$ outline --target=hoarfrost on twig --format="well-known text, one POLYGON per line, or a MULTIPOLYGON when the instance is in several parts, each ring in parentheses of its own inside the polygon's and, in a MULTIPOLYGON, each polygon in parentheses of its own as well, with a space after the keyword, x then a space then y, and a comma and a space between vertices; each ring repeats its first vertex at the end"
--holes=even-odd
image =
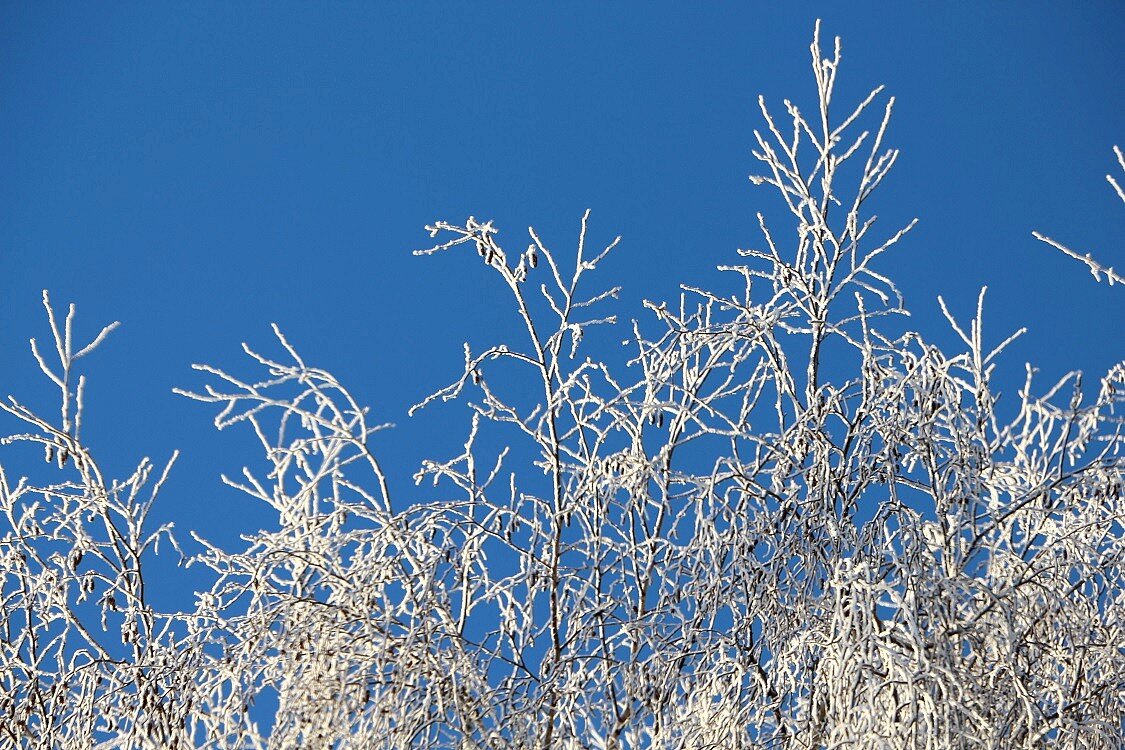
MULTIPOLYGON (((1011 340, 986 331, 983 288, 969 319, 938 302, 959 343, 945 350, 903 326, 908 310, 894 282, 876 267, 915 224, 882 232, 867 205, 896 162, 898 151, 885 145, 893 103, 878 86, 840 117, 833 98, 842 48, 821 49, 818 23, 810 51, 818 102, 805 114, 787 100, 776 115, 762 98, 755 183, 779 192, 785 210, 748 222, 762 240, 724 265, 715 287, 684 286, 678 300, 650 302, 625 336, 627 364, 600 357, 590 332, 614 324, 617 288, 593 285, 616 238, 590 253, 589 211, 582 218, 572 258, 529 228, 527 249, 508 255, 491 221, 435 222, 426 228, 435 245, 417 254, 455 253, 447 262, 485 262, 500 294, 482 289, 481 303, 508 306, 521 327, 519 338, 465 349, 462 371, 411 410, 465 403, 470 420, 457 455, 424 459, 407 498, 376 457, 380 425, 334 375, 309 363, 275 325, 276 355, 244 345, 249 377, 197 364, 203 386, 176 392, 215 408, 214 426, 246 430, 259 457, 222 481, 271 510, 274 522, 227 549, 194 533, 196 574, 210 579, 187 612, 160 612, 149 600, 151 560, 171 526, 150 527, 149 515, 177 455, 159 471, 147 458, 125 479, 108 478, 80 435, 84 380, 73 365, 102 342, 115 323, 74 353, 71 307, 62 324, 43 295, 58 364, 32 340, 32 354, 62 402, 58 419, 47 419, 11 397, 0 409, 15 421, 0 445, 31 444, 48 452, 47 476, 12 480, 0 465, 0 572, 5 628, 0 644, 0 746, 47 748, 605 748, 799 748, 1122 747, 1125 661, 1124 362, 1085 392, 1076 372, 1043 389, 1029 364, 1022 387, 1000 411, 995 373, 1011 340)), ((1114 283, 1114 272, 1041 237, 1114 283)))

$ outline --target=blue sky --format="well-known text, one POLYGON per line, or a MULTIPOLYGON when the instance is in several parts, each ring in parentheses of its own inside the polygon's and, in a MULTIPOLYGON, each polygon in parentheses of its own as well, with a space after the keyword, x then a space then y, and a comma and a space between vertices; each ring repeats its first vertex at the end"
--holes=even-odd
POLYGON ((158 460, 178 446, 185 454, 167 489, 163 514, 220 538, 266 522, 263 513, 218 484, 218 472, 236 473, 251 445, 246 434, 215 435, 209 409, 172 395, 171 386, 199 385, 188 365, 199 360, 239 368, 239 341, 270 348, 269 322, 277 322, 310 361, 333 371, 383 420, 400 425, 377 442, 404 491, 422 455, 448 456, 464 437, 461 406, 407 420, 406 408, 459 372, 462 340, 491 341, 510 325, 510 309, 474 256, 415 258, 410 251, 427 245, 423 225, 436 219, 493 218, 513 248, 522 249, 529 223, 556 248, 572 245, 583 209, 592 208, 591 240, 624 237, 604 282, 623 284, 622 318, 641 316, 641 298, 671 299, 679 283, 715 282, 713 267, 759 241, 753 213, 773 204, 748 182, 758 94, 812 104, 808 46, 816 17, 845 45, 839 95, 846 103, 880 82, 898 99, 888 141, 904 152, 875 207, 885 228, 918 217, 920 226, 882 267, 900 283, 919 329, 940 340, 946 333, 934 298, 940 293, 967 316, 981 284, 990 286, 985 330, 995 342, 1025 323, 1031 330, 1006 360, 1013 384, 1029 359, 1053 376, 1075 367, 1096 375, 1119 358, 1125 296, 1030 238, 1033 228, 1125 269, 1125 211, 1103 178, 1115 168, 1111 146, 1125 143, 1120 71, 1125 70, 1125 8, 1118 2, 949 4, 673 4, 202 3, 4 4, 0 13, 0 392, 43 405, 53 396, 25 351, 28 336, 45 336, 39 290, 78 304, 80 334, 115 319, 124 323, 87 367, 91 377, 86 433, 97 455, 122 474, 143 454, 158 460))

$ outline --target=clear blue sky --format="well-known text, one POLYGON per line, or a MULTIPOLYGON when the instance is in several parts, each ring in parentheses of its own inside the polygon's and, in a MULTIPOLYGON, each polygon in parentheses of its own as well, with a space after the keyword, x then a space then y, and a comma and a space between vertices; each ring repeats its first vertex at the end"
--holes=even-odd
POLYGON ((171 395, 172 385, 197 385, 190 362, 239 366, 238 341, 270 347, 269 322, 277 321, 310 361, 336 372, 380 419, 400 424, 378 443, 403 489, 428 444, 443 457, 463 438, 463 411, 450 408, 407 421, 406 408, 459 371, 463 339, 482 340, 509 315, 475 257, 414 258, 409 251, 427 244, 422 225, 438 218, 492 217, 513 247, 522 248, 529 223, 558 248, 571 244, 583 209, 592 208, 592 240, 624 239, 606 272, 625 287, 622 317, 638 316, 641 297, 671 298, 680 282, 707 284, 739 248, 758 244, 754 212, 768 203, 748 182, 757 93, 809 103, 813 92, 807 50, 815 17, 845 44, 840 96, 848 101, 881 82, 899 99, 889 141, 904 152, 876 207, 887 227, 918 215, 921 225, 884 268, 898 279, 922 331, 944 336, 934 296, 940 293, 966 314, 981 284, 990 285, 988 331, 995 341, 1025 322, 1031 331, 1006 362, 1016 379, 1029 358, 1053 376, 1076 366, 1096 375, 1122 356, 1123 290, 1095 284, 1083 268, 1031 239, 1035 228, 1125 269, 1125 210, 1105 182, 1115 142, 1124 146, 1125 6, 1119 2, 862 4, 745 3, 693 4, 192 3, 5 3, 0 13, 0 392, 44 404, 50 394, 25 351, 29 335, 44 336, 39 290, 78 304, 80 333, 118 318, 124 325, 88 364, 92 379, 86 431, 95 451, 122 474, 139 456, 186 452, 165 496, 164 514, 221 538, 266 517, 217 484, 218 471, 237 472, 248 435, 214 435, 208 409, 171 395))

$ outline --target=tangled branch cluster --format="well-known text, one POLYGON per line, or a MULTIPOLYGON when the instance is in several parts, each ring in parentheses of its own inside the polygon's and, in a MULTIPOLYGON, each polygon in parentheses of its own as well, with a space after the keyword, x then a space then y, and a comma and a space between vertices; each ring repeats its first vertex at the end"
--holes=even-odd
POLYGON ((147 459, 125 480, 109 480, 80 439, 83 380, 72 381, 72 365, 105 337, 74 353, 70 313, 60 327, 45 296, 59 364, 49 364, 33 341, 34 357, 63 394, 61 423, 43 418, 13 399, 0 407, 24 426, 2 443, 40 445, 55 464, 49 481, 0 477, 0 608, 0 746, 30 748, 677 748, 1120 748, 1125 741, 1125 461, 1122 456, 1125 363, 1115 366, 1091 392, 1074 372, 1041 392, 1030 367, 1013 404, 1001 408, 994 378, 999 356, 1015 335, 994 345, 984 329, 983 297, 967 323, 942 306, 961 345, 948 352, 913 331, 894 333, 905 310, 897 288, 874 265, 914 224, 880 235, 867 203, 898 157, 884 145, 893 99, 864 131, 881 87, 840 120, 831 106, 841 54, 824 55, 817 37, 811 46, 818 108, 808 115, 786 100, 782 118, 760 103, 766 128, 755 133, 762 183, 778 192, 789 212, 771 223, 758 215, 764 243, 727 267, 725 292, 686 286, 677 305, 647 303, 653 319, 632 325, 629 368, 614 367, 583 341, 588 329, 617 320, 599 311, 617 291, 588 291, 590 277, 615 244, 590 253, 584 216, 574 263, 563 262, 536 233, 514 261, 489 222, 435 223, 433 253, 471 247, 502 281, 525 332, 524 340, 466 352, 463 374, 415 408, 456 400, 468 403, 472 419, 462 454, 425 461, 415 478, 426 499, 398 506, 369 442, 381 427, 331 374, 307 364, 279 331, 280 359, 245 350, 263 375, 251 382, 199 365, 211 382, 186 396, 219 406, 216 427, 246 425, 260 441, 266 469, 223 480, 276 511, 276 525, 229 551, 195 537, 213 581, 189 612, 159 612, 146 597, 146 563, 171 530, 147 528, 146 518, 172 462, 156 478, 147 459))

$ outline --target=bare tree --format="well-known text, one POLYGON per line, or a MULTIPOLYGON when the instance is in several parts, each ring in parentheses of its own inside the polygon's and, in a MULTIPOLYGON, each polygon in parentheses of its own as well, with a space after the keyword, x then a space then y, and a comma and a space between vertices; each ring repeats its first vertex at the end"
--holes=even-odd
POLYGON ((1042 389, 1029 365, 1014 404, 1001 409, 994 374, 1010 337, 985 336, 983 291, 967 322, 940 303, 961 345, 948 352, 904 326, 904 300, 877 263, 914 225, 881 232, 867 206, 899 154, 884 144, 893 104, 878 88, 841 117, 833 102, 841 46, 825 57, 817 29, 811 49, 818 104, 808 115, 786 100, 780 116, 762 100, 755 183, 775 190, 787 210, 769 220, 760 214, 761 246, 743 251, 714 290, 686 286, 675 304, 646 303, 650 317, 629 327, 627 366, 583 337, 614 325, 615 289, 590 285, 615 240, 592 251, 586 214, 571 261, 555 253, 532 229, 524 251, 505 250, 491 221, 439 222, 428 228, 436 244, 419 254, 464 253, 489 266, 522 328, 521 339, 465 351, 464 371, 414 409, 462 401, 472 413, 462 453, 425 461, 415 477, 427 499, 399 502, 368 442, 380 426, 329 372, 308 365, 278 329, 279 356, 245 350, 260 375, 247 379, 200 365, 209 382, 183 395, 220 407, 215 426, 246 425, 260 443, 265 465, 224 481, 275 510, 278 523, 229 551, 195 536, 214 582, 189 612, 158 612, 145 600, 145 561, 170 529, 147 530, 146 517, 171 463, 153 483, 148 459, 125 481, 105 479, 79 436, 84 380, 72 380, 71 367, 109 332, 75 354, 70 335, 73 307, 61 329, 44 296, 60 364, 50 367, 33 340, 32 353, 63 395, 61 423, 40 417, 13 399, 0 407, 25 425, 2 442, 45 446, 54 480, 0 479, 3 639, 0 645, 0 745, 33 748, 677 748, 1120 748, 1125 741, 1125 460, 1121 457, 1125 362, 1085 392, 1077 371, 1042 389))

